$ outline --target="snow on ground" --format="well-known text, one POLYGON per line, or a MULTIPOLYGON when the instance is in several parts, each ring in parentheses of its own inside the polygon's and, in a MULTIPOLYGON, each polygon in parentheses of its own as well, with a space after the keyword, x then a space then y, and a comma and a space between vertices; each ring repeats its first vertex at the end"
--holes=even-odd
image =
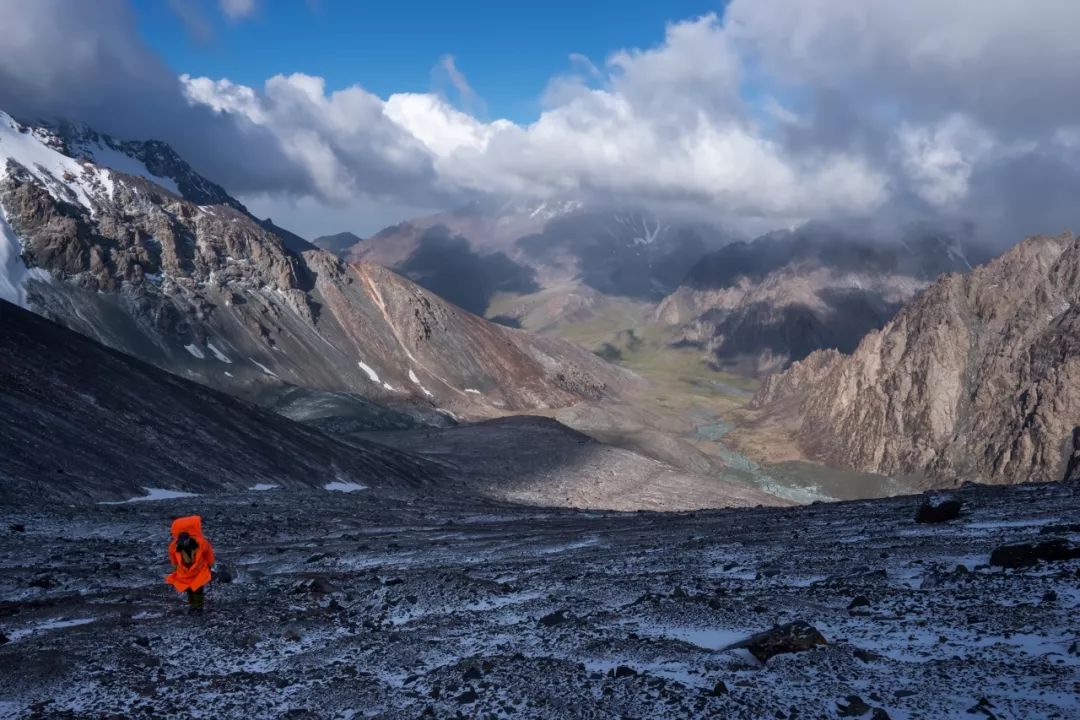
POLYGON ((334 481, 324 485, 324 489, 330 491, 344 492, 347 493, 368 489, 367 486, 354 482, 338 481, 334 481))
POLYGON ((11 642, 17 641, 25 637, 34 635, 52 630, 58 630, 91 623, 99 618, 94 617, 87 618, 51 620, 26 628, 13 631, 8 637, 11 642))
POLYGON ((252 486, 249 490, 256 491, 267 491, 275 489, 281 487, 277 484, 263 483, 259 483, 252 486))
POLYGON ((479 390, 471 388, 465 388, 464 392, 466 393, 480 395, 482 394, 479 390))
POLYGON ((308 491, 199 497, 199 509, 222 566, 235 570, 232 582, 210 585, 205 616, 189 618, 182 598, 162 584, 169 519, 189 510, 192 501, 112 507, 0 507, 0 634, 0 716, 156 717, 164 707, 195 708, 203 717, 455 717, 547 719, 668 718, 1073 718, 1080 717, 1080 636, 1078 630, 1080 559, 1008 571, 988 566, 989 553, 1000 544, 1049 537, 1042 519, 1080 514, 1080 487, 964 488, 962 519, 909 534, 919 498, 693 513, 586 513, 491 504, 425 487, 422 496, 401 495, 375 485, 360 495, 308 491), (828 640, 825 646, 760 662, 730 644, 796 618, 813 624, 828 640), (94 614, 99 622, 62 626, 94 614), (865 538, 841 545, 837 536, 865 538))
POLYGON ((369 366, 365 362, 359 361, 358 365, 362 371, 364 371, 372 383, 378 384, 381 382, 379 377, 377 373, 369 366))
POLYGON ((207 347, 219 361, 228 364, 232 363, 231 359, 228 357, 218 348, 211 342, 207 341, 207 347))
POLYGON ((144 487, 148 495, 136 497, 121 501, 108 501, 97 503, 101 505, 114 505, 181 498, 192 497, 196 497, 198 494, 181 491, 149 487, 144 487))
POLYGON ((193 344, 189 344, 184 346, 185 350, 193 356, 198 359, 205 359, 205 355, 201 349, 197 346, 193 344))

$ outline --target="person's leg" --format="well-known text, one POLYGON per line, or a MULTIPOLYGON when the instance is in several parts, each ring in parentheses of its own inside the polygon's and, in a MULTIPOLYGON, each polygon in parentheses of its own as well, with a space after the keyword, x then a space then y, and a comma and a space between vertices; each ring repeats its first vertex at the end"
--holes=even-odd
POLYGON ((189 589, 184 592, 186 592, 187 600, 189 607, 189 609, 193 609, 195 606, 195 591, 189 589))
POLYGON ((201 587, 193 592, 192 597, 192 608, 198 611, 202 611, 204 606, 204 593, 205 587, 201 587))

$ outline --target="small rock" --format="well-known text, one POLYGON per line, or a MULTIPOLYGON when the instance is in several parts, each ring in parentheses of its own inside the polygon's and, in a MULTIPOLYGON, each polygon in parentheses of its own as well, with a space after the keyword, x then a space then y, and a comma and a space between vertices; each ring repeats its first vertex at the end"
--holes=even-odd
POLYGON ((1046 603, 1052 603, 1058 601, 1058 596, 1055 590, 1048 590, 1042 597, 1041 602, 1046 603))
POLYGON ((295 592, 299 593, 306 592, 314 594, 328 594, 337 590, 337 587, 322 577, 315 577, 307 580, 300 581, 294 588, 295 592))
POLYGON ((313 555, 306 559, 305 563, 313 563, 318 562, 330 556, 326 553, 318 553, 313 555))
POLYGON ((721 680, 716 683, 714 687, 710 692, 709 695, 713 697, 718 697, 726 695, 730 692, 729 691, 725 683, 721 680))
POLYGON ((39 575, 31 580, 28 584, 31 587, 37 587, 43 589, 49 589, 56 587, 57 583, 53 578, 47 575, 39 575))
POLYGON ((917 510, 915 517, 915 523, 941 523, 959 518, 962 507, 961 501, 949 498, 937 497, 932 497, 923 501, 917 510))
POLYGON ((854 695, 846 697, 847 704, 837 701, 838 715, 842 717, 860 717, 870 712, 873 709, 859 697, 854 695))
POLYGON ((297 628, 290 627, 285 630, 283 637, 287 640, 293 642, 297 642, 301 640, 301 634, 297 628))
POLYGON ((482 673, 480 669, 476 667, 470 667, 463 675, 464 680, 480 680, 482 677, 482 673))
POLYGON ((468 689, 457 696, 455 699, 459 704, 470 704, 475 702, 480 698, 473 689, 468 689))
POLYGON ((848 610, 852 610, 857 608, 862 607, 870 606, 871 603, 867 597, 861 595, 857 596, 849 603, 848 610))
POLYGON ((620 665, 608 672, 608 677, 617 679, 620 678, 637 676, 638 672, 632 668, 624 665, 620 665))
POLYGON ((145 648, 150 648, 150 638, 143 636, 139 636, 134 638, 133 643, 145 648))
POLYGON ((226 583, 231 583, 235 578, 235 574, 231 567, 227 565, 220 564, 215 567, 213 579, 215 582, 226 583))
POLYGON ((1040 561, 1051 562, 1080 558, 1080 546, 1062 538, 1053 538, 1037 543, 1019 543, 1000 546, 992 551, 990 558, 990 565, 1006 568, 1018 568, 1034 566, 1040 561))
POLYGON ((24 524, 20 523, 15 523, 10 526, 10 529, 14 532, 25 532, 26 528, 24 524))
POLYGON ((538 621, 538 625, 544 627, 550 627, 564 623, 568 620, 565 609, 561 609, 541 617, 538 621))
POLYGON ((5 634, 1 632, 0 633, 0 645, 7 644, 10 640, 10 638, 5 634))
POLYGON ((856 658, 865 663, 870 663, 881 659, 881 656, 865 649, 858 648, 852 653, 856 658))
POLYGON ((399 585, 404 583, 403 579, 399 577, 395 577, 383 581, 383 586, 389 587, 399 585))

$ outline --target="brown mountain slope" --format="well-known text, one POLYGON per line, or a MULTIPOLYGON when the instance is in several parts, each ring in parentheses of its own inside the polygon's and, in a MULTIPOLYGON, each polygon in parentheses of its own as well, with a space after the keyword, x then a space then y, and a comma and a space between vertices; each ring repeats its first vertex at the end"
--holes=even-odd
POLYGON ((1080 422, 1080 240, 1069 235, 1027 239, 1007 253, 965 275, 947 274, 904 308, 883 330, 869 334, 851 356, 832 351, 817 352, 765 382, 753 403, 763 418, 793 423, 799 446, 806 455, 831 465, 887 474, 916 473, 937 485, 967 480, 1002 483, 1060 479, 1075 474, 1080 422))
POLYGON ((75 146, 46 129, 26 127, 0 115, 0 224, 2 246, 15 270, 24 263, 39 273, 20 279, 16 294, 32 309, 105 344, 195 380, 259 402, 288 384, 320 392, 346 392, 431 419, 441 414, 464 418, 482 418, 513 411, 560 407, 614 392, 633 377, 573 345, 493 325, 446 302, 399 276, 374 265, 345 263, 327 252, 298 245, 269 224, 258 222, 236 204, 197 205, 167 188, 168 181, 122 172, 69 154, 75 146))

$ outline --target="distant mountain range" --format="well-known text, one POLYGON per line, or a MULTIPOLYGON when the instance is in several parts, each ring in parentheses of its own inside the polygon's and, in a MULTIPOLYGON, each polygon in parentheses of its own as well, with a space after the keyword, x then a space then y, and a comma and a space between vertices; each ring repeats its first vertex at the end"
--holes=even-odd
POLYGON ((912 227, 896 238, 884 239, 860 224, 811 223, 794 230, 776 231, 748 243, 712 224, 665 219, 640 210, 592 208, 576 202, 505 205, 497 208, 469 207, 405 222, 350 245, 355 235, 343 233, 318 239, 317 243, 345 257, 371 260, 395 269, 419 284, 473 312, 508 324, 573 339, 612 358, 624 351, 628 335, 652 326, 655 343, 698 349, 708 366, 752 375, 765 375, 824 347, 850 351, 867 332, 881 327, 902 305, 941 273, 965 270, 984 258, 975 246, 933 227, 912 227))
POLYGON ((654 320, 674 329, 674 342, 703 349, 715 367, 758 376, 781 369, 819 349, 830 348, 849 353, 867 333, 883 326, 903 304, 942 273, 966 271, 971 267, 969 258, 984 259, 975 246, 964 247, 953 237, 930 228, 912 227, 895 239, 882 239, 854 224, 811 223, 794 230, 773 232, 749 243, 735 242, 705 256, 694 265, 679 288, 660 303, 654 320))

